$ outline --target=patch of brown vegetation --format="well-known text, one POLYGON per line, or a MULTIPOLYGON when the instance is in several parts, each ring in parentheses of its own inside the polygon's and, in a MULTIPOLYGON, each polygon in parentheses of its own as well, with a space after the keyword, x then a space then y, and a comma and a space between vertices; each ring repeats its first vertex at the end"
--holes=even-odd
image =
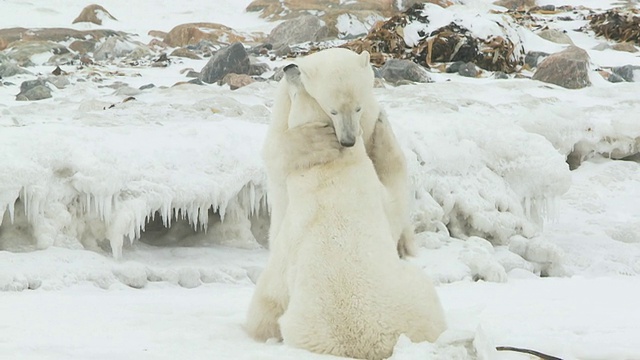
POLYGON ((605 37, 605 38, 622 42, 634 42, 640 45, 640 10, 636 9, 612 9, 602 13, 596 14, 589 16, 589 25, 597 35, 605 37))

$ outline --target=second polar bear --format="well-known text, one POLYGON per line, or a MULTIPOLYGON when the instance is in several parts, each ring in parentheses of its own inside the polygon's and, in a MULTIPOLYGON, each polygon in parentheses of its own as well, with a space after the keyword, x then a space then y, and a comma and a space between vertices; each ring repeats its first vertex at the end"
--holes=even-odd
POLYGON ((287 81, 281 81, 276 94, 272 117, 263 152, 268 178, 268 195, 271 211, 271 223, 269 233, 270 243, 275 240, 288 204, 288 198, 285 186, 285 178, 290 171, 302 168, 310 163, 331 159, 342 149, 353 145, 356 136, 361 130, 368 156, 372 159, 378 177, 390 194, 390 200, 386 210, 399 256, 411 255, 414 251, 413 227, 409 215, 409 191, 406 160, 389 124, 379 122, 381 111, 373 93, 373 72, 370 66, 368 52, 359 55, 349 50, 337 48, 324 50, 296 60, 302 75, 300 79, 309 95, 306 100, 319 116, 331 122, 333 126, 316 128, 312 125, 289 129, 288 118, 300 116, 291 109, 291 95, 295 91, 287 81), (333 137, 322 135, 336 131, 333 137), (374 134, 379 141, 373 142, 374 134))
MULTIPOLYGON (((395 252, 391 228, 386 220, 387 191, 379 179, 372 162, 366 152, 362 136, 357 136, 352 147, 342 149, 336 159, 291 172, 286 179, 289 202, 278 236, 274 261, 287 264, 284 274, 289 298, 283 315, 279 320, 282 337, 286 344, 315 352, 364 359, 381 359, 389 357, 401 334, 406 334, 413 342, 435 341, 445 328, 444 316, 436 291, 429 278, 418 268, 398 258, 395 252)), ((313 117, 290 118, 290 127, 308 126, 313 117)), ((297 69, 293 68, 286 73, 289 81, 304 90, 297 80, 297 69)))

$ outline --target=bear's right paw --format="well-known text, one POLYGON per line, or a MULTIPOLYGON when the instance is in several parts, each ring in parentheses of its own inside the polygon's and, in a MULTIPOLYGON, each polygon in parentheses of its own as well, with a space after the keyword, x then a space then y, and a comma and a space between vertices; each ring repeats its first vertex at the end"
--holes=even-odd
POLYGON ((287 130, 286 135, 286 139, 282 153, 285 158, 285 163, 293 169, 297 169, 306 168, 331 161, 339 156, 341 147, 339 143, 334 129, 332 125, 322 122, 309 123, 287 130))

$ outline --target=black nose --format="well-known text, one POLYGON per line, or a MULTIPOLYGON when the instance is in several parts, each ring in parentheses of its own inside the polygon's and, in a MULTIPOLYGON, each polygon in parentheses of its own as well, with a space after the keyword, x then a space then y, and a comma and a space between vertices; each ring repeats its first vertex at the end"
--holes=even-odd
POLYGON ((351 140, 351 139, 347 140, 340 141, 340 145, 347 148, 352 147, 355 145, 355 139, 351 140))

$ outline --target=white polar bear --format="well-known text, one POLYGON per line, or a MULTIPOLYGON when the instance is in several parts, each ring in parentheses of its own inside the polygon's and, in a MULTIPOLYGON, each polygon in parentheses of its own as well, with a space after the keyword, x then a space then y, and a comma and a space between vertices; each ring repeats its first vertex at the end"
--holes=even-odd
MULTIPOLYGON (((444 315, 432 283, 421 270, 398 258, 386 212, 389 200, 388 191, 378 178, 373 164, 366 152, 362 136, 356 136, 353 146, 340 149, 328 159, 323 158, 291 171, 285 180, 289 201, 277 237, 272 244, 269 261, 258 282, 247 319, 247 331, 257 339, 282 338, 286 344, 315 352, 366 359, 381 359, 390 356, 400 334, 405 334, 413 341, 434 341, 445 328, 444 315)), ((298 115, 288 119, 291 130, 306 127, 328 137, 336 135, 322 130, 331 125, 306 101, 309 96, 299 79, 298 69, 294 66, 286 70, 287 81, 298 89, 292 96, 292 106, 298 115)))
POLYGON ((272 118, 263 150, 263 155, 268 177, 268 199, 271 210, 271 221, 269 233, 270 243, 276 239, 288 202, 285 179, 290 171, 302 168, 313 162, 330 160, 338 154, 341 148, 353 146, 357 134, 362 131, 368 156, 372 159, 379 179, 385 186, 391 197, 386 211, 392 228, 393 239, 397 241, 397 251, 401 257, 414 254, 414 230, 409 217, 409 191, 406 161, 389 123, 377 121, 382 115, 373 93, 373 72, 370 66, 368 53, 358 54, 346 49, 335 48, 322 51, 297 60, 301 75, 300 79, 309 95, 304 100, 318 113, 313 115, 333 124, 333 126, 316 127, 313 123, 290 130, 288 122, 290 116, 300 116, 292 109, 291 96, 295 89, 286 81, 282 80, 276 94, 272 118))

